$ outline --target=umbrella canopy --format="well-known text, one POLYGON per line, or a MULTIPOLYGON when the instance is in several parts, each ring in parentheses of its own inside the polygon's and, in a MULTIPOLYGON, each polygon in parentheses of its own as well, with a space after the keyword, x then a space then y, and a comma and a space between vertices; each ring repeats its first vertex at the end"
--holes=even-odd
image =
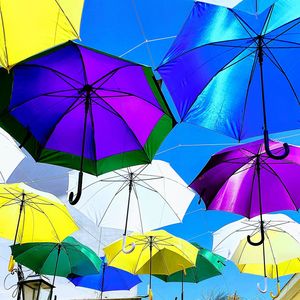
POLYGON ((197 245, 199 244, 193 243, 192 244, 199 249, 195 266, 184 270, 183 271, 179 271, 170 275, 154 275, 166 282, 182 282, 197 283, 215 276, 222 275, 222 270, 225 265, 225 258, 197 245))
POLYGON ((0 41, 0 65, 8 69, 20 61, 42 51, 66 41, 79 38, 79 31, 82 11, 84 0, 62 1, 64 0, 47 0, 43 1, 35 0, 27 0, 29 1, 17 0, 13 1, 7 0, 1 0, 0 3, 1 12, 0 16, 1 20, 0 41))
MULTIPOLYGON (((199 194, 206 204, 207 209, 216 210, 222 210, 242 215, 251 218, 263 213, 284 210, 298 210, 300 207, 300 196, 298 192, 298 185, 300 174, 300 147, 294 146, 290 147, 290 155, 280 162, 269 157, 266 153, 262 140, 258 141, 252 142, 224 149, 212 156, 209 161, 203 169, 190 185, 199 194)), ((271 141, 271 147, 272 151, 278 153, 282 150, 282 142, 271 141)))
MULTIPOLYGON (((77 208, 95 222, 98 226, 111 228, 124 229, 126 235, 127 230, 140 232, 144 232, 172 224, 182 222, 184 215, 195 195, 195 194, 168 163, 160 160, 153 160, 151 164, 132 167, 111 172, 98 177, 87 175, 84 176, 82 198, 77 208)), ((69 191, 76 189, 77 177, 77 172, 70 172, 69 181, 69 191)))
POLYGON ((104 257, 101 257, 102 262, 101 271, 97 274, 77 277, 71 276, 67 278, 76 286, 84 287, 92 289, 101 291, 101 295, 104 292, 110 291, 125 290, 129 290, 141 282, 138 276, 117 268, 109 266, 107 264, 104 257))
POLYGON ((2 129, 0 129, 0 146, 1 144, 0 151, 0 183, 5 183, 15 169, 25 157, 25 156, 22 151, 18 148, 14 140, 2 129))
POLYGON ((35 272, 42 275, 51 275, 65 277, 69 276, 71 273, 79 276, 83 276, 91 274, 96 274, 99 272, 102 262, 95 252, 72 237, 68 237, 60 243, 33 243, 17 244, 11 247, 14 259, 19 263, 29 268, 35 272))
POLYGON ((265 277, 275 278, 279 281, 278 277, 281 276, 300 272, 300 262, 299 258, 300 248, 300 225, 285 215, 281 214, 267 215, 262 216, 264 227, 265 242, 260 247, 254 247, 248 243, 246 238, 249 234, 254 241, 259 240, 260 226, 261 223, 260 218, 244 219, 231 223, 223 227, 214 233, 213 251, 231 260, 237 265, 241 272, 261 275, 265 277))
MULTIPOLYGON (((63 44, 15 66, 10 74, 2 73, 0 87, 4 93, 3 104, 7 103, 1 114, 1 125, 26 148, 37 161, 59 165, 80 170, 79 186, 81 186, 83 171, 95 175, 99 175, 109 171, 138 164, 151 162, 159 146, 174 125, 174 120, 170 113, 150 68, 117 58, 71 42, 63 44), (10 94, 7 89, 11 90, 10 94)), ((78 189, 78 198, 76 203, 79 199, 82 190, 78 189)), ((72 195, 69 200, 74 200, 72 195)))
POLYGON ((152 279, 152 274, 169 275, 185 268, 195 266, 198 250, 196 247, 184 240, 174 236, 163 230, 156 231, 151 231, 144 234, 134 233, 127 238, 127 246, 133 243, 135 244, 135 250, 129 253, 124 253, 122 250, 122 239, 115 242, 104 248, 104 251, 109 265, 122 269, 134 274, 150 274, 150 295, 151 293, 152 279))
POLYGON ((181 282, 181 300, 185 299, 184 298, 184 282, 195 283, 208 279, 215 276, 221 275, 222 270, 225 265, 225 259, 222 257, 213 253, 210 251, 201 247, 195 243, 191 243, 199 249, 195 266, 190 268, 179 271, 170 275, 154 275, 157 277, 166 282, 181 282))
MULTIPOLYGON (((249 218, 266 213, 282 210, 298 210, 300 207, 300 196, 298 192, 298 185, 300 173, 299 157, 300 153, 300 148, 295 146, 290 146, 290 154, 283 160, 279 161, 268 156, 262 140, 253 142, 225 149, 212 156, 210 160, 201 172, 191 184, 191 187, 197 191, 206 204, 207 209, 218 210, 222 210, 235 213, 240 214, 249 218)), ((270 146, 274 153, 280 153, 282 150, 282 143, 271 141, 270 146)), ((264 238, 263 229, 263 221, 261 218, 261 225, 262 243, 264 238)))
MULTIPOLYGON (((299 35, 295 34, 299 28, 300 4, 299 0, 279 0, 261 14, 255 16, 234 10, 199 2, 195 3, 194 8, 181 31, 158 69, 170 92, 182 121, 187 122, 220 132, 239 140, 264 134, 268 155, 272 155, 268 148, 268 132, 280 132, 299 128, 298 118, 300 111, 299 101, 300 83, 298 73, 299 61, 295 61, 291 58, 299 55, 299 35)), ((288 145, 286 144, 284 153, 276 158, 282 158, 288 154, 288 145)), ((270 5, 270 0, 264 2, 270 5)))
POLYGON ((0 184, 0 236, 9 239, 14 240, 14 243, 47 242, 59 242, 69 235, 78 230, 78 228, 66 207, 60 200, 51 194, 39 191, 28 186, 23 183, 17 184, 0 184))

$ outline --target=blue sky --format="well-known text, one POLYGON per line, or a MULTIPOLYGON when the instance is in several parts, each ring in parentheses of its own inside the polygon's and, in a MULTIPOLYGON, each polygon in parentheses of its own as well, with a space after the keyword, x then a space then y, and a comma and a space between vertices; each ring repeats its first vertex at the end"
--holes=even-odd
MULTIPOLYGON (((90 0, 86 2, 83 16, 81 34, 81 43, 112 54, 119 55, 124 58, 155 67, 159 64, 190 11, 193 5, 193 0, 90 0)), ((167 138, 158 152, 157 158, 169 161, 176 170, 188 183, 196 176, 212 154, 219 150, 237 142, 229 138, 208 130, 185 124, 179 124, 167 138)), ((241 217, 221 212, 203 211, 203 205, 198 206, 196 199, 192 204, 182 224, 174 225, 167 228, 170 232, 187 239, 197 242, 204 247, 211 248, 212 244, 212 237, 211 232, 230 222, 237 220, 241 217)), ((218 290, 232 293, 237 292, 246 299, 268 299, 270 294, 261 295, 256 288, 256 282, 262 282, 262 278, 252 275, 240 274, 233 264, 228 262, 223 275, 203 282, 196 285, 186 285, 186 299, 192 300, 203 299, 202 296, 209 294, 211 290, 218 290)), ((173 299, 180 296, 180 284, 166 284, 154 278, 154 290, 155 300, 173 299)), ((296 135, 285 140, 294 144, 300 144, 300 135, 294 132, 275 135, 277 137, 296 135)), ((142 284, 140 288, 140 294, 146 294, 146 284, 142 284)), ((300 221, 299 213, 289 213, 295 220, 300 221)), ((171 106, 171 100, 164 87, 164 92, 171 106)), ((270 286, 271 290, 275 292, 274 280, 270 286)), ((147 277, 143 278, 147 281, 147 277)))

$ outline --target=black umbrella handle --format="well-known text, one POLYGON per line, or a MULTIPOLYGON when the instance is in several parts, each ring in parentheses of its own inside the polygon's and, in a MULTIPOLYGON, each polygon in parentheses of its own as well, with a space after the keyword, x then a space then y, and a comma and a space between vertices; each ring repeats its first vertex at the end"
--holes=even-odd
POLYGON ((263 224, 264 224, 262 220, 260 226, 261 237, 260 241, 256 242, 254 242, 251 240, 251 236, 249 234, 247 237, 247 241, 250 245, 255 246, 259 246, 263 244, 265 239, 264 228, 263 224))
POLYGON ((273 154, 270 149, 269 143, 269 139, 268 130, 264 130, 264 140, 265 150, 269 157, 276 160, 281 160, 285 158, 289 155, 290 149, 289 150, 289 145, 286 143, 283 144, 284 149, 284 153, 278 156, 273 154))
POLYGON ((80 199, 82 192, 83 177, 83 173, 81 170, 79 173, 78 180, 78 184, 76 197, 74 199, 74 193, 72 192, 70 193, 69 198, 69 202, 72 206, 73 205, 77 204, 80 199))

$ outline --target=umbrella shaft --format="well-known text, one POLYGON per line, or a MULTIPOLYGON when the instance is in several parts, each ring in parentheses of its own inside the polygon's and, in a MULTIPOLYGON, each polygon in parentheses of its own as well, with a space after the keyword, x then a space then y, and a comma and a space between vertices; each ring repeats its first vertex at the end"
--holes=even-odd
POLYGON ((22 213, 25 199, 25 195, 23 192, 22 196, 22 200, 21 201, 19 213, 17 225, 15 234, 14 241, 13 245, 17 244, 16 243, 17 238, 20 224, 21 218, 22 213))
POLYGON ((133 184, 133 173, 130 173, 129 176, 130 176, 129 179, 129 189, 128 200, 126 216, 125 225, 124 234, 126 237, 127 233, 128 221, 129 216, 130 204, 131 196, 133 184))
POLYGON ((151 291, 152 287, 152 254, 153 242, 153 238, 154 237, 150 236, 150 241, 149 245, 150 251, 150 259, 149 263, 150 267, 149 265, 150 268, 149 273, 150 276, 149 281, 149 286, 151 291))

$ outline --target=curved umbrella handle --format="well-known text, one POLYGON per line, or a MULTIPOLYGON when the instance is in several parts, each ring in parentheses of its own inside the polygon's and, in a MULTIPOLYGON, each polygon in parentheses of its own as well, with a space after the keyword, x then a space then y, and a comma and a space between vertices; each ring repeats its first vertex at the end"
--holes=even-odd
POLYGON ((122 248, 123 253, 128 254, 132 252, 135 248, 135 243, 131 243, 130 246, 132 247, 128 250, 126 250, 126 239, 127 237, 124 233, 123 237, 122 248))
POLYGON ((73 205, 77 204, 80 199, 82 192, 83 176, 83 172, 81 171, 79 172, 78 181, 77 194, 75 198, 74 197, 74 193, 72 192, 70 193, 69 198, 69 202, 72 206, 73 205))
POLYGON ((281 282, 277 281, 277 293, 275 296, 272 291, 271 293, 270 291, 270 296, 274 299, 278 297, 279 296, 281 292, 280 283, 281 282))
POLYGON ((266 293, 268 289, 267 277, 264 277, 264 289, 261 289, 260 287, 260 283, 257 283, 257 289, 262 293, 266 293))
POLYGON ((284 153, 278 156, 274 155, 271 151, 269 145, 269 138, 268 131, 266 130, 264 130, 264 140, 265 150, 268 156, 273 159, 280 160, 281 160, 285 158, 289 155, 290 149, 289 150, 289 145, 286 143, 283 144, 284 149, 284 153))
POLYGON ((260 241, 256 242, 254 242, 251 240, 251 236, 249 234, 247 237, 247 241, 250 245, 254 246, 258 246, 264 243, 265 237, 264 233, 263 222, 261 222, 260 229, 261 234, 261 238, 260 241))

